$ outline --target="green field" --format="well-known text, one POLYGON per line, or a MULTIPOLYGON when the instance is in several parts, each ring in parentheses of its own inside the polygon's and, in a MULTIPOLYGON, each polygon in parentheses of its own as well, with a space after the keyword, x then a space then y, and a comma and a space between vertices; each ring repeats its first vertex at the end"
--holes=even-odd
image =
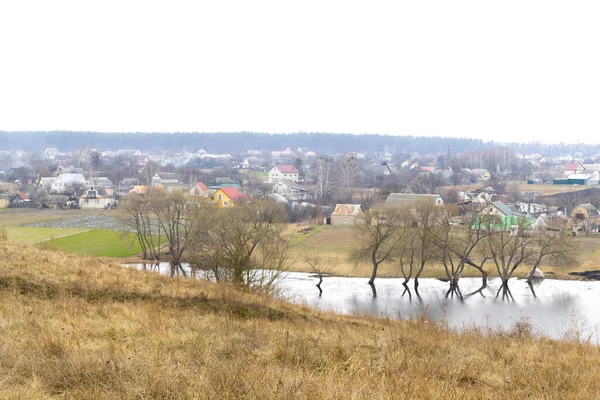
POLYGON ((48 228, 26 227, 16 227, 10 226, 5 228, 9 242, 31 244, 65 236, 77 234, 88 231, 88 229, 78 228, 48 228))
POLYGON ((44 246, 63 250, 70 253, 92 256, 107 257, 128 257, 140 253, 141 249, 134 234, 114 231, 94 230, 90 230, 85 232, 56 239, 44 242, 44 246))

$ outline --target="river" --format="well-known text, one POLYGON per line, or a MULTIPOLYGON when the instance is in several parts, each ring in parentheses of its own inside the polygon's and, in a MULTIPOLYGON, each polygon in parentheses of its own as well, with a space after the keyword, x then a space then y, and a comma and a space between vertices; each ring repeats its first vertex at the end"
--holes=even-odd
MULTIPOLYGON (((461 278, 460 286, 464 299, 445 297, 449 284, 436 279, 421 279, 417 296, 410 282, 410 292, 405 292, 400 278, 380 278, 376 280, 377 295, 375 299, 366 278, 325 277, 322 285, 323 293, 320 297, 316 285, 319 280, 310 273, 286 272, 279 280, 278 288, 283 298, 295 303, 343 314, 367 315, 397 318, 422 318, 433 323, 445 324, 457 330, 477 328, 481 330, 510 331, 518 324, 529 323, 535 334, 557 339, 587 341, 600 344, 600 281, 576 281, 545 279, 535 286, 537 298, 532 294, 525 280, 512 279, 509 284, 513 299, 503 299, 501 294, 497 299, 496 294, 501 282, 495 278, 489 279, 487 288, 471 296, 466 295, 480 288, 481 278, 461 278)), ((170 274, 168 263, 161 263, 159 271, 164 274, 170 274)), ((131 264, 127 266, 143 269, 142 264, 131 264)))

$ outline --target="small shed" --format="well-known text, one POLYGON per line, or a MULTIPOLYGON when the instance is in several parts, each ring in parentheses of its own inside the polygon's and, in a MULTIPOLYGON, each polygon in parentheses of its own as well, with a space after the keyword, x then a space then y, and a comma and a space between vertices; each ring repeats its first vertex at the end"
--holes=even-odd
POLYGON ((359 204, 337 204, 331 216, 331 225, 351 225, 356 223, 358 218, 363 216, 362 206, 359 204))

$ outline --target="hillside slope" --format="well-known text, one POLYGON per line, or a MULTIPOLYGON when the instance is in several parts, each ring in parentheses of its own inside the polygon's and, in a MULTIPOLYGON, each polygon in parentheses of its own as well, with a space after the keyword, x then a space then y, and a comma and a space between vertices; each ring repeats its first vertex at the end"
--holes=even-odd
POLYGON ((308 398, 312 399, 361 398, 375 399, 402 398, 591 398, 600 396, 598 348, 582 344, 530 339, 521 331, 494 336, 473 332, 458 335, 420 320, 403 322, 368 318, 346 317, 316 312, 265 297, 240 293, 229 287, 182 279, 174 279, 128 269, 96 259, 4 243, 0 244, 0 398, 261 398, 308 398))

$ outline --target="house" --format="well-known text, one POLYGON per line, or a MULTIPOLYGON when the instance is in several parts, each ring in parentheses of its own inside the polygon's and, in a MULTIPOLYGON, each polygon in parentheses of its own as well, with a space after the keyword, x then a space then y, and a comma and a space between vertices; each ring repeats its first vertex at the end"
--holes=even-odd
POLYGON ((294 165, 275 165, 268 173, 268 183, 276 183, 280 179, 290 180, 294 182, 298 182, 299 178, 299 172, 294 165))
POLYGON ((43 207, 54 209, 65 209, 70 208, 70 203, 69 196, 60 194, 51 194, 46 196, 41 202, 43 207))
POLYGON ((3 197, 0 197, 0 208, 7 208, 8 206, 8 199, 3 197))
POLYGON ((159 187, 163 189, 168 192, 170 192, 182 189, 182 185, 179 182, 175 173, 157 173, 152 177, 151 186, 154 187, 159 187))
POLYGON ((189 193, 194 196, 201 197, 209 197, 210 192, 209 191, 208 187, 202 182, 198 182, 190 189, 189 193))
POLYGON ((354 224, 364 215, 360 204, 337 204, 334 210, 331 215, 331 219, 330 220, 332 225, 350 225, 354 224))
POLYGON ((46 149, 44 152, 44 158, 52 160, 53 159, 57 157, 55 156, 61 155, 61 152, 57 149, 59 148, 46 148, 46 149))
POLYGON ((107 209, 112 207, 115 205, 113 193, 110 189, 90 187, 84 193, 79 199, 79 207, 83 209, 107 209))
POLYGON ((392 207, 406 207, 404 206, 416 207, 419 203, 430 202, 438 206, 443 206, 443 200, 441 196, 436 194, 424 194, 402 193, 390 193, 385 201, 385 206, 392 207))
POLYGON ((148 192, 149 188, 148 186, 142 185, 134 185, 134 186, 130 191, 129 189, 129 193, 134 193, 138 195, 144 195, 148 192))
POLYGON ((294 181, 281 179, 278 180, 273 189, 274 192, 280 195, 289 201, 300 201, 309 200, 310 194, 306 187, 302 186, 294 181))
POLYGON ((50 193, 67 193, 77 191, 76 189, 86 186, 86 180, 83 174, 79 173, 61 173, 53 180, 50 186, 50 193))
POLYGON ((584 171, 585 168, 581 164, 575 163, 568 163, 563 165, 563 176, 565 177, 584 171))
POLYGON ((92 186, 98 188, 105 188, 105 189, 109 188, 111 189, 115 187, 108 177, 92 177, 94 178, 90 178, 87 182, 87 186, 92 186))
POLYGON ((572 211, 570 215, 571 220, 572 224, 572 228, 573 232, 578 230, 591 231, 596 231, 600 225, 600 213, 598 209, 590 203, 582 204, 575 207, 572 211))
POLYGON ((28 197, 25 193, 21 192, 19 192, 9 200, 9 207, 19 207, 17 208, 26 207, 35 207, 35 205, 28 197))
POLYGON ((471 169, 469 172, 470 175, 472 180, 477 181, 481 181, 485 182, 490 180, 491 176, 488 170, 483 168, 480 168, 476 169, 471 169))
POLYGON ((237 203, 249 201, 249 196, 245 194, 240 192, 237 188, 233 187, 224 187, 216 190, 216 191, 213 195, 213 199, 216 200, 218 208, 225 208, 234 207, 237 203))
MULTIPOLYGON (((517 210, 517 208, 513 206, 509 206, 500 201, 494 201, 481 210, 478 214, 480 216, 493 216, 498 218, 500 224, 494 224, 496 229, 508 230, 512 230, 518 227, 520 222, 524 220, 526 228, 530 228, 533 220, 517 210)), ((480 223, 479 218, 476 223, 476 224, 480 223)))
POLYGON ((208 183, 207 185, 209 189, 213 192, 220 188, 229 187, 233 187, 239 190, 243 189, 242 188, 242 185, 238 182, 233 180, 229 177, 218 177, 213 180, 209 182, 208 183))
POLYGON ((58 177, 41 177, 39 181, 38 187, 37 190, 40 191, 44 190, 49 193, 52 191, 52 187, 54 182, 57 178, 58 177))

